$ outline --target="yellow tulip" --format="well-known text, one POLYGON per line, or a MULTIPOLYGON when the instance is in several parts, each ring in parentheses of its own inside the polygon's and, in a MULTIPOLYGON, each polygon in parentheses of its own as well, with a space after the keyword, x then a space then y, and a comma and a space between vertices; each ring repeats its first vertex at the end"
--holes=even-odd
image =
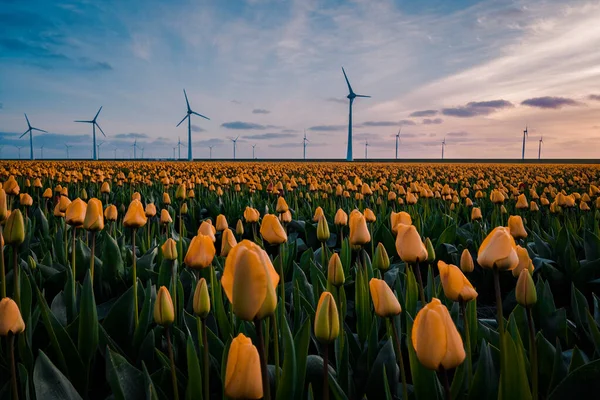
POLYGON ((243 224, 241 220, 238 220, 236 226, 236 234, 240 236, 242 236, 244 233, 244 228, 243 224))
POLYGON ((66 210, 71 202, 66 196, 61 196, 59 200, 58 207, 59 205, 59 210, 61 213, 65 213, 66 211, 66 210))
POLYGON ((115 205, 110 205, 105 209, 104 213, 105 219, 109 221, 116 221, 116 220, 118 216, 118 211, 115 205))
POLYGON ((147 218, 142 204, 139 200, 135 199, 131 201, 123 220, 123 225, 128 228, 139 228, 143 226, 147 223, 147 218))
POLYGON ((237 337, 232 340, 228 353, 224 388, 226 397, 237 399, 261 399, 263 395, 261 368, 259 355, 256 347, 252 344, 251 339, 240 333, 237 337))
POLYGON ((331 343, 338 337, 340 328, 339 323, 339 319, 337 307, 334 299, 331 293, 326 291, 322 293, 318 303, 315 316, 314 333, 318 340, 323 343, 331 343))
POLYGON ((365 216, 357 210, 355 210, 350 214, 349 221, 349 241, 352 246, 361 246, 366 244, 370 242, 371 238, 369 230, 367 226, 365 216))
POLYGON ((366 208, 363 212, 364 215, 367 222, 370 223, 374 222, 376 221, 376 217, 372 210, 368 208, 366 208))
POLYGON ((85 202, 79 198, 76 198, 73 202, 69 204, 65 213, 66 219, 66 223, 73 226, 78 227, 82 225, 84 221, 86 213, 87 206, 85 202))
POLYGON ((510 234, 509 228, 503 227, 496 227, 485 239, 479 248, 477 261, 481 267, 491 269, 496 268, 500 270, 511 270, 517 267, 519 260, 516 250, 516 244, 513 237, 510 234))
POLYGON ((328 269, 327 278, 329 283, 334 286, 338 287, 344 284, 345 277, 342 264, 338 253, 334 253, 330 259, 328 265, 328 269))
POLYGON ((211 308, 210 301, 207 284, 205 278, 201 278, 197 283, 194 294, 193 301, 193 307, 194 313, 202 318, 206 318, 209 313, 211 308))
POLYGON ((221 250, 220 254, 222 257, 226 257, 234 246, 237 245, 237 241, 233 232, 232 230, 228 228, 223 231, 222 235, 221 244, 221 250))
POLYGON ((473 271, 474 269, 474 264, 473 259, 468 249, 464 249, 461 255, 460 262, 460 269, 465 273, 469 273, 473 271))
POLYGON ((256 319, 261 319, 273 313, 277 304, 275 289, 280 279, 273 266, 266 252, 254 243, 244 239, 232 249, 226 259, 221 284, 236 316, 241 319, 249 321, 256 319))
POLYGON ((89 231, 95 232, 100 231, 104 229, 104 219, 102 202, 96 198, 91 198, 88 203, 83 224, 83 228, 89 231))
POLYGON ((33 205, 33 201, 32 197, 28 194, 27 193, 23 193, 21 194, 20 195, 20 205, 29 207, 33 205))
POLYGON ((11 299, 5 296, 0 302, 0 336, 8 336, 10 332, 14 335, 21 333, 25 330, 25 324, 23 320, 18 305, 11 299))
POLYGON ((508 225, 511 235, 516 239, 523 239, 527 237, 527 233, 524 226, 521 216, 515 215, 511 215, 508 219, 508 225))
POLYGON ((390 217, 390 223, 392 231, 394 235, 397 234, 397 225, 399 224, 412 225, 412 220, 410 216, 407 212, 403 211, 396 213, 392 211, 390 217))
POLYGON ((428 253, 426 248, 421 239, 421 238, 414 225, 406 225, 400 224, 397 226, 398 232, 396 239, 396 249, 401 259, 406 263, 414 264, 417 263, 422 262, 428 259, 428 253))
POLYGON ((466 356, 462 340, 454 324, 446 307, 437 298, 433 298, 432 301, 419 311, 414 321, 411 335, 412 343, 418 358, 422 365, 429 369, 437 370, 441 367, 447 370, 454 368, 461 364, 464 360, 466 356))
POLYGON ((173 261, 177 259, 178 255, 177 248, 177 243, 174 239, 170 238, 169 237, 161 247, 162 252, 163 256, 164 259, 173 261))
POLYGON ((161 211, 159 223, 162 225, 164 225, 172 223, 173 221, 171 216, 167 209, 162 209, 161 211))
POLYGON ((148 203, 146 206, 145 210, 145 214, 147 218, 151 218, 155 216, 157 212, 157 210, 155 204, 151 203, 148 203))
POLYGON ((187 192, 186 193, 186 188, 185 184, 181 184, 183 185, 179 185, 176 191, 175 197, 179 200, 185 200, 187 192))
POLYGON ((472 285, 459 268, 452 264, 447 264, 440 260, 438 263, 438 269, 440 274, 440 278, 445 296, 452 301, 469 301, 475 299, 478 295, 472 285))
POLYGON ((109 182, 104 181, 101 187, 101 193, 104 194, 109 194, 111 190, 109 182))
POLYGON ((287 242, 287 235, 284 229, 276 216, 272 214, 268 214, 263 217, 260 229, 260 233, 264 240, 271 244, 281 244, 287 242))
POLYGON ((157 294, 153 312, 154 320, 156 324, 166 326, 170 325, 174 322, 175 316, 175 312, 171 296, 169 290, 165 286, 161 286, 157 294))
POLYGON ((134 192, 131 197, 132 202, 133 200, 137 200, 141 202, 141 194, 138 192, 134 192))
POLYGON ((390 260, 386 249, 384 245, 380 241, 376 248, 373 258, 372 266, 374 269, 378 269, 384 272, 390 268, 390 260))
POLYGON ((168 205, 172 204, 171 203, 171 201, 169 193, 165 192, 163 194, 163 204, 168 205))
POLYGON ((289 207, 287 203, 284 198, 285 197, 280 196, 277 201, 276 210, 277 213, 284 213, 288 211, 289 209, 289 207))
POLYGON ((325 216, 324 216, 319 219, 317 227, 317 237, 320 242, 325 242, 329 239, 330 235, 329 227, 326 219, 325 216))
POLYGON ((334 224, 338 226, 346 226, 348 223, 348 216, 346 212, 340 208, 341 209, 338 209, 334 217, 334 224))
POLYGON ((52 188, 47 188, 43 193, 42 197, 46 199, 49 199, 53 197, 53 193, 51 189, 52 188))
POLYGON ((292 220, 292 215, 289 209, 287 211, 280 214, 279 213, 279 217, 278 217, 281 223, 290 223, 292 220))
POLYGON ((215 233, 216 235, 216 229, 212 224, 210 220, 206 220, 201 223, 201 224, 197 232, 200 236, 200 234, 210 237, 213 242, 217 241, 216 240, 215 233))
POLYGON ((7 181, 3 183, 3 188, 7 195, 11 195, 15 196, 20 194, 20 188, 14 177, 14 176, 11 175, 7 181))
POLYGON ((5 221, 8 216, 8 209, 6 196, 6 192, 1 188, 0 189, 0 222, 1 222, 5 221))
POLYGON ((375 312, 379 317, 386 318, 398 315, 401 311, 401 307, 396 296, 385 281, 377 278, 372 278, 369 283, 370 292, 374 307, 375 312))
POLYGON ((527 209, 529 205, 528 204, 525 194, 520 194, 518 197, 517 202, 515 206, 518 209, 527 209))
POLYGON ((515 289, 515 294, 517 303, 524 307, 531 306, 537 302, 537 294, 535 284, 530 273, 529 269, 525 268, 520 272, 517 283, 515 289))
POLYGON ((246 208, 243 215, 246 222, 249 223, 257 223, 260 217, 259 211, 250 207, 246 207, 246 208))
POLYGON ((324 212, 322 208, 320 206, 316 208, 313 217, 313 222, 318 222, 320 218, 324 216, 324 212))
POLYGON ((473 207, 471 211, 471 219, 472 221, 477 220, 481 220, 482 218, 482 214, 481 209, 477 207, 473 207))
POLYGON ((216 230, 219 231, 223 231, 228 228, 228 223, 226 218, 223 214, 219 214, 216 219, 216 230))
POLYGON ((216 251, 213 241, 210 237, 202 234, 193 237, 188 248, 184 261, 185 265, 190 268, 198 269, 210 266, 214 258, 216 251))

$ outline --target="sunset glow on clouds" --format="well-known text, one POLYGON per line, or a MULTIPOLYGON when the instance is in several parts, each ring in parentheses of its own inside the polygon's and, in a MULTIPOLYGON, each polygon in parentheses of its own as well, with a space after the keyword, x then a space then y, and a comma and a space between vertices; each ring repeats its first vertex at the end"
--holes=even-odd
POLYGON ((355 92, 373 96, 354 102, 354 156, 363 157, 365 140, 369 141, 369 157, 393 158, 396 131, 402 125, 400 158, 440 157, 442 139, 446 138, 446 158, 473 157, 520 158, 522 131, 528 125, 527 157, 537 158, 538 139, 544 135, 543 156, 549 158, 596 158, 600 139, 600 3, 585 1, 430 1, 414 2, 354 0, 350 1, 265 0, 214 2, 209 1, 143 2, 1 2, 0 23, 5 28, 0 35, 0 142, 3 158, 15 154, 14 145, 28 146, 28 141, 17 139, 27 128, 23 113, 27 113, 33 125, 52 133, 34 135, 36 149, 43 144, 45 157, 65 157, 64 143, 72 144, 71 157, 90 157, 91 127, 72 121, 92 118, 101 105, 105 106, 98 120, 107 135, 100 157, 112 158, 115 146, 119 157, 129 157, 134 139, 145 148, 145 157, 171 157, 179 136, 187 142, 187 128, 175 126, 186 113, 182 88, 186 88, 192 108, 212 120, 193 119, 194 157, 208 157, 208 145, 213 146, 213 157, 232 157, 231 137, 241 136, 237 145, 237 157, 251 157, 253 143, 259 158, 301 157, 304 128, 311 142, 306 155, 316 158, 345 158, 347 127, 347 89, 340 67, 344 66, 355 92))

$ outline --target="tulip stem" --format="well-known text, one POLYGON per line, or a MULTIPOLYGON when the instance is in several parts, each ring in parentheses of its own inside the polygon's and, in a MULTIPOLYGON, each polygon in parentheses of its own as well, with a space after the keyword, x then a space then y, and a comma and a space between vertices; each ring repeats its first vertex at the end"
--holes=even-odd
POLYGON ((504 326, 503 311, 501 293, 500 289, 499 274, 499 270, 495 265, 493 269, 496 301, 497 312, 498 326, 500 335, 502 340, 504 333, 504 326))
POLYGON ((20 269, 18 263, 19 256, 18 253, 18 245, 13 245, 13 265, 14 287, 13 289, 14 293, 14 300, 20 310, 21 305, 20 300, 20 280, 19 271, 20 269))
POLYGON ((178 302, 177 301, 178 282, 177 275, 177 267, 176 260, 172 260, 174 261, 171 261, 172 265, 171 267, 172 285, 172 297, 174 305, 174 309, 175 321, 177 321, 178 302))
POLYGON ((401 378, 403 387, 403 400, 407 400, 408 398, 407 385, 405 367, 404 368, 403 358, 401 350, 401 342, 394 321, 393 317, 390 317, 389 320, 392 327, 393 336, 393 340, 395 347, 396 354, 401 374, 401 378))
POLYGON ((170 335, 170 328, 171 327, 167 326, 165 332, 167 343, 171 368, 171 373, 174 399, 177 400, 179 399, 178 388, 177 378, 175 365, 172 345, 170 335))
POLYGON ((466 302, 461 299, 460 298, 459 303, 463 316, 464 327, 464 331, 466 347, 467 369, 467 387, 469 387, 472 379, 472 371, 471 350, 470 333, 469 329, 468 318, 466 310, 466 302))
POLYGON ((440 365, 439 373, 441 376, 444 388, 445 395, 445 399, 447 400, 451 400, 452 396, 451 395, 451 391, 449 383, 447 371, 444 367, 440 365))
POLYGON ((532 387, 532 399, 537 400, 538 396, 538 372, 537 351, 535 337, 535 331, 534 324, 531 307, 527 305, 527 311, 529 334, 530 359, 532 387))
POLYGON ((137 283, 136 253, 136 230, 135 227, 132 231, 132 247, 133 269, 133 285, 134 307, 134 316, 135 324, 136 330, 139 324, 138 309, 137 283))
POLYGON ((67 228, 66 219, 63 218, 64 223, 65 221, 64 228, 63 239, 64 243, 65 259, 64 258, 65 264, 68 262, 68 237, 67 228))
POLYGON ((322 399, 324 400, 328 400, 329 398, 329 359, 328 355, 329 351, 328 349, 329 345, 324 343, 323 348, 323 394, 322 399))
POLYGON ((419 262, 418 262, 412 266, 415 272, 419 286, 419 288, 420 298, 422 303, 422 307, 423 307, 427 304, 424 293, 423 283, 420 269, 419 262))
POLYGON ((202 341, 203 349, 204 377, 203 375, 204 381, 204 399, 210 399, 209 382, 209 356, 208 345, 207 332, 206 319, 202 319, 202 341))
POLYGON ((96 232, 91 232, 92 240, 91 252, 90 265, 90 275, 92 286, 93 287, 94 276, 95 262, 95 254, 96 236, 96 232))
POLYGON ((11 384, 12 400, 19 400, 17 381, 17 375, 15 359, 15 348, 14 344, 15 340, 15 335, 9 331, 8 339, 9 343, 10 360, 11 376, 11 384))
POLYGON ((277 386, 279 381, 279 339, 277 319, 276 318, 274 314, 272 317, 273 324, 274 346, 275 369, 275 390, 277 390, 277 386))
POLYGON ((263 400, 270 400, 270 387, 268 371, 267 362, 265 355, 265 347, 263 333, 262 325, 262 321, 258 319, 254 320, 255 325, 257 337, 257 348, 259 355, 261 366, 261 370, 263 390, 263 400))
MULTIPOLYGON (((1 282, 0 291, 0 299, 6 297, 6 275, 4 259, 4 246, 0 245, 0 278, 1 282)), ((0 243, 4 243, 4 241, 2 237, 2 228, 0 225, 0 243)))

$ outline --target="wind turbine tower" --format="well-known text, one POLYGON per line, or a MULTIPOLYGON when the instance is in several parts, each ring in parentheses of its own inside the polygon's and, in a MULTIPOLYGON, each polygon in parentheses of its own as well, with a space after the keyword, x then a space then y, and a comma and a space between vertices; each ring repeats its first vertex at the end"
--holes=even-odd
POLYGON ((100 157, 100 147, 106 142, 102 141, 97 144, 97 156, 99 160, 100 157))
POLYGON ((237 141, 239 138, 239 136, 234 139, 229 138, 233 143, 233 158, 235 161, 236 157, 236 145, 237 141))
POLYGON ((187 110, 186 115, 177 125, 177 127, 183 123, 187 118, 188 122, 188 162, 193 160, 192 154, 192 150, 191 127, 191 114, 210 120, 211 119, 196 112, 191 109, 187 96, 185 89, 183 89, 186 102, 187 110))
POLYGON ((303 159, 306 160, 306 151, 307 143, 310 142, 307 138, 306 135, 306 130, 304 130, 303 147, 303 159))
POLYGON ((18 150, 18 155, 20 161, 21 158, 21 148, 24 146, 15 146, 18 150))
POLYGON ((43 152, 44 146, 43 144, 40 148, 41 152, 41 159, 44 159, 43 152))
POLYGON ((398 148, 400 140, 401 127, 400 127, 398 132, 395 136, 396 141, 395 144, 395 158, 397 161, 398 157, 398 148))
POLYGON ((93 160, 98 160, 96 151, 97 150, 96 143, 96 127, 99 127, 98 128, 102 134, 106 137, 105 133, 103 131, 97 122, 97 119, 103 107, 101 106, 97 113, 93 119, 94 120, 77 120, 74 122, 83 123, 88 123, 92 124, 93 128, 93 157, 92 155, 93 160))
POLYGON ((446 144, 445 139, 445 137, 442 142, 442 161, 444 158, 444 153, 446 144))
POLYGON ((255 159, 255 148, 257 145, 258 144, 254 144, 253 146, 252 144, 252 159, 255 159))
POLYGON ((541 158, 541 152, 543 141, 543 137, 540 137, 539 141, 538 152, 538 160, 542 159, 541 158))
POLYGON ((209 158, 212 159, 212 150, 214 146, 214 145, 212 146, 208 146, 209 148, 209 158))
POLYGON ((36 128, 31 126, 30 122, 26 114, 24 114, 27 122, 28 128, 19 138, 19 139, 26 135, 28 132, 29 134, 30 148, 30 160, 34 160, 33 139, 33 131, 37 131, 45 133, 47 133, 47 131, 36 128))
POLYGON ((353 161, 352 142, 352 106, 355 98, 360 97, 365 98, 369 98, 372 96, 362 95, 356 94, 353 90, 350 84, 344 69, 342 66, 342 70, 348 87, 349 93, 347 97, 349 100, 349 112, 348 135, 347 155, 346 160, 349 161, 353 161))
POLYGON ((133 156, 134 160, 137 159, 137 155, 136 151, 138 146, 137 145, 137 138, 134 142, 134 144, 132 146, 134 151, 133 156))
POLYGON ((526 126, 525 130, 523 131, 523 135, 522 152, 522 160, 526 159, 525 158, 525 153, 526 139, 528 135, 528 127, 526 126))
POLYGON ((72 148, 72 145, 69 145, 65 144, 66 149, 67 159, 71 158, 69 156, 69 150, 71 146, 72 148))
POLYGON ((365 141, 365 159, 368 159, 368 148, 369 146, 368 141, 369 140, 365 141))
POLYGON ((178 159, 181 159, 181 146, 187 147, 186 146, 185 144, 181 142, 180 137, 178 137, 178 142, 176 147, 178 148, 178 159))

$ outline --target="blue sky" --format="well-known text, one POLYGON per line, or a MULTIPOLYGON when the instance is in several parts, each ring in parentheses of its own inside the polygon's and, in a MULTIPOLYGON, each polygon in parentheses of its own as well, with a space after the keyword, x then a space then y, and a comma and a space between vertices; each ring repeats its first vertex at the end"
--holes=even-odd
POLYGON ((237 155, 241 158, 250 157, 255 143, 257 158, 301 157, 303 129, 311 141, 307 151, 309 157, 344 158, 347 132, 347 90, 340 67, 344 65, 355 92, 373 96, 354 102, 354 156, 364 157, 364 142, 369 140, 369 157, 394 157, 394 135, 402 125, 400 158, 440 157, 442 139, 446 138, 446 157, 520 157, 523 126, 530 126, 527 157, 537 157, 539 137, 544 136, 544 157, 596 157, 600 142, 600 53, 595 49, 600 41, 600 3, 585 1, 444 1, 340 0, 154 1, 0 1, 0 143, 3 157, 16 157, 16 145, 24 146, 21 157, 29 156, 28 140, 17 138, 27 127, 23 113, 27 113, 33 125, 51 133, 34 135, 36 158, 44 144, 44 157, 66 157, 65 143, 72 145, 71 157, 89 157, 91 148, 91 126, 72 122, 77 119, 91 119, 102 105, 99 123, 107 135, 100 151, 100 158, 131 157, 135 138, 147 157, 171 157, 179 136, 186 142, 187 127, 174 127, 186 113, 182 88, 186 88, 193 109, 212 120, 193 119, 193 156, 206 158, 212 145, 214 157, 232 157, 232 145, 228 138, 239 136, 237 155))

